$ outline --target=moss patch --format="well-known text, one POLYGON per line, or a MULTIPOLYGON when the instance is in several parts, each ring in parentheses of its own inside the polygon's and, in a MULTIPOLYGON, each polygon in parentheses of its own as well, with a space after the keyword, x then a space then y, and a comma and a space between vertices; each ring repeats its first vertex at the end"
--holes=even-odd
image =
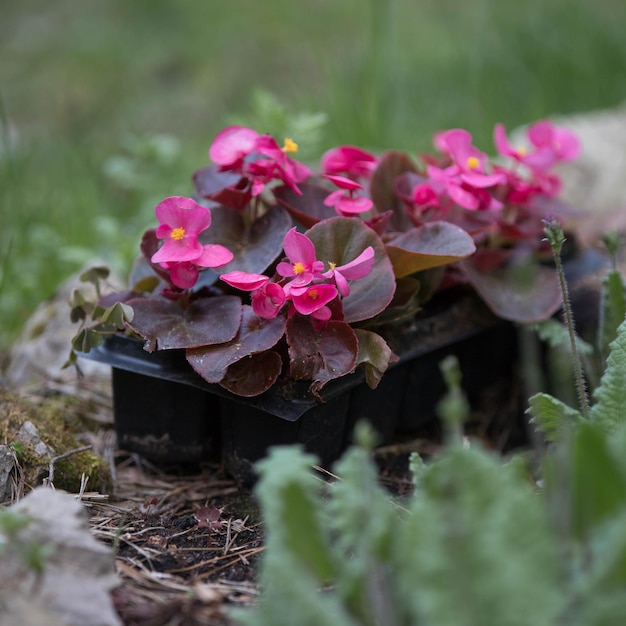
MULTIPOLYGON (((0 389, 0 441, 13 446, 24 474, 26 488, 31 489, 42 484, 43 480, 48 477, 50 459, 85 446, 78 439, 81 426, 74 413, 56 399, 39 399, 37 403, 31 401, 5 389, 0 389)), ((89 477, 88 489, 108 494, 112 489, 112 479, 108 465, 102 457, 90 451, 84 451, 54 462, 54 484, 56 488, 76 493, 80 488, 82 474, 89 477)))

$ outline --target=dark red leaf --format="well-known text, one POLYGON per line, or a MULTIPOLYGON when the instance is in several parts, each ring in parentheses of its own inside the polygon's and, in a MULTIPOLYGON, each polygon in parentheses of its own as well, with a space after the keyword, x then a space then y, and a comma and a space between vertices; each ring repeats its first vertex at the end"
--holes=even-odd
POLYGON ((545 320, 552 316, 562 306, 562 295, 556 271, 552 268, 534 265, 519 267, 512 264, 496 268, 487 273, 480 272, 470 259, 460 264, 469 281, 487 305, 495 314, 504 319, 522 323, 532 323, 545 320))
POLYGON ((185 309, 173 302, 167 300, 154 298, 135 298, 126 302, 134 309, 134 319, 129 326, 146 340, 146 345, 150 352, 156 349, 182 349, 223 343, 231 340, 238 332, 241 321, 241 302, 238 296, 217 296, 195 300, 185 309))
POLYGON ((257 317, 250 306, 243 304, 241 324, 236 335, 232 340, 216 345, 207 345, 187 351, 187 359, 195 371, 203 378, 212 384, 222 381, 229 367, 241 359, 272 348, 281 338, 285 332, 286 320, 281 316, 271 319, 264 319, 257 317))
POLYGON ((263 273, 277 258, 282 252, 283 239, 288 230, 292 227, 292 221, 288 213, 280 207, 276 206, 271 208, 251 225, 247 225, 241 213, 222 207, 217 207, 211 211, 212 217, 211 227, 200 236, 199 240, 204 244, 210 243, 225 245, 235 256, 229 264, 212 270, 219 274, 235 270, 253 273, 263 273))
POLYGON ((448 264, 467 257, 476 251, 472 237, 464 230, 452 224, 443 221, 439 221, 412 228, 389 241, 387 245, 387 251, 392 262, 395 275, 398 278, 410 275, 420 271, 448 264))
POLYGON ((218 165, 210 165, 194 172, 192 179, 198 194, 205 198, 212 200, 215 206, 221 205, 234 209, 243 209, 249 202, 251 198, 251 188, 249 179, 232 172, 220 171, 218 165))
POLYGON ((403 202, 396 193, 396 181, 399 176, 407 172, 417 172, 416 168, 412 160, 406 153, 399 151, 387 151, 381 157, 377 167, 372 176, 370 184, 370 194, 378 212, 393 211, 391 222, 392 228, 397 231, 404 231, 412 225, 405 211, 403 202))
POLYGON ((331 192, 331 190, 318 184, 305 182, 298 185, 303 195, 296 194, 293 190, 286 186, 280 186, 273 191, 276 200, 279 205, 287 210, 291 216, 305 228, 309 228, 318 222, 329 217, 337 216, 334 208, 324 205, 324 201, 331 192))
POLYGON ((329 381, 349 373, 355 368, 358 352, 358 343, 356 335, 351 327, 347 323, 340 321, 330 321, 318 326, 314 325, 309 317, 296 315, 288 321, 286 336, 289 347, 290 369, 290 375, 296 380, 312 380, 311 391, 316 393, 329 381))
POLYGON ((315 244, 317 257, 325 263, 334 262, 338 267, 353 260, 370 245, 375 251, 375 261, 371 272, 365 277, 351 281, 350 286, 351 290, 350 295, 342 299, 344 320, 349 323, 369 319, 381 312, 391 302, 395 289, 395 280, 392 266, 387 255, 384 245, 376 233, 357 218, 333 217, 318 223, 305 233, 315 244))
POLYGON ((277 352, 269 350, 264 352, 241 359, 229 367, 224 377, 219 384, 226 389, 239 396, 250 397, 258 395, 269 389, 277 379, 282 370, 283 364, 282 359, 277 352))

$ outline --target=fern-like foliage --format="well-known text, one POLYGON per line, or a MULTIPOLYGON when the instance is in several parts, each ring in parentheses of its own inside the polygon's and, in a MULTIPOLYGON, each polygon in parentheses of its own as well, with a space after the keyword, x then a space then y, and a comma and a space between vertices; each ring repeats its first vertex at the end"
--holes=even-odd
POLYGON ((626 323, 624 320, 617 330, 617 337, 610 343, 606 369, 602 377, 600 386, 594 392, 595 403, 591 410, 591 419, 602 424, 611 429, 626 422, 626 323))

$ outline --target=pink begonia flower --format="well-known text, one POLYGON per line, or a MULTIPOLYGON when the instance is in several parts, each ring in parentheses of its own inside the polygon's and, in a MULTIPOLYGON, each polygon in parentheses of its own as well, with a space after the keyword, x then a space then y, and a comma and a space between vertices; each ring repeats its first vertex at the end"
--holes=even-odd
POLYGON ((450 155, 451 150, 448 144, 448 140, 450 136, 454 136, 456 134, 464 134, 468 136, 471 143, 471 136, 469 132, 463 129, 450 129, 443 131, 437 132, 434 136, 433 143, 438 150, 446 155, 450 155))
POLYGON ((350 292, 350 287, 347 280, 354 280, 362 278, 368 275, 371 271, 373 267, 375 259, 375 254, 372 246, 368 246, 364 251, 353 260, 344 265, 338 266, 331 262, 330 269, 322 274, 323 278, 334 279, 337 288, 342 297, 347 297, 350 292))
POLYGON ((472 145, 471 134, 461 129, 456 129, 448 132, 445 136, 445 143, 454 164, 450 169, 450 174, 455 165, 458 169, 458 173, 462 181, 474 187, 481 188, 491 187, 505 182, 505 176, 500 172, 486 174, 487 155, 472 145))
POLYGON ((172 263, 163 263, 162 265, 169 270, 169 276, 172 284, 181 289, 189 289, 194 286, 198 279, 199 275, 199 271, 198 266, 190 262, 176 262, 172 263))
POLYGON ((345 174, 352 178, 369 178, 376 167, 377 163, 376 157, 370 153, 355 146, 341 146, 327 151, 321 156, 321 169, 323 174, 330 175, 345 174))
MULTIPOLYGON (((487 189, 483 189, 471 186, 464 182, 449 168, 442 169, 435 166, 429 165, 427 168, 428 175, 433 182, 441 184, 445 186, 448 196, 458 205, 469 210, 497 210, 503 207, 502 203, 491 195, 487 189)), ((504 176, 502 180, 507 180, 504 176)))
POLYGON ((253 311, 260 317, 270 319, 275 318, 287 299, 283 288, 279 285, 272 282, 268 282, 252 292, 251 296, 251 300, 253 311))
POLYGON ((288 231, 283 240, 283 247, 289 262, 281 261, 277 266, 277 270, 278 274, 284 277, 292 279, 285 288, 287 292, 293 287, 301 287, 310 284, 314 278, 322 272, 324 268, 323 262, 316 259, 316 254, 314 244, 309 238, 302 234, 297 232, 295 227, 288 231))
POLYGON ((155 211, 156 216, 160 223, 156 231, 157 238, 166 240, 160 249, 153 255, 151 260, 155 263, 192 261, 203 253, 202 245, 198 241, 198 235, 209 227, 211 223, 211 215, 209 209, 201 206, 189 197, 173 196, 165 199, 156 206, 155 211))
POLYGON ((211 268, 220 267, 232 261, 234 254, 227 248, 219 244, 206 244, 202 246, 202 251, 199 257, 193 259, 193 263, 198 266, 211 268))
POLYGON ((560 161, 568 161, 576 158, 580 151, 580 142, 574 133, 566 129, 555 126, 549 120, 542 120, 530 126, 527 132, 527 137, 532 149, 524 148, 514 148, 509 141, 504 128, 502 124, 498 124, 494 129, 494 143, 500 155, 511 158, 522 163, 535 172, 544 172, 560 161))
POLYGON ((541 149, 529 150, 525 148, 516 148, 509 142, 503 124, 497 124, 494 129, 494 144, 498 152, 501 156, 511 158, 527 166, 532 170, 540 171, 549 169, 555 162, 555 155, 554 151, 545 148, 541 149))
POLYGON ((431 207, 438 207, 440 204, 440 199, 438 194, 429 183, 419 183, 412 189, 412 197, 413 201, 417 207, 422 210, 431 207))
POLYGON ((198 279, 200 267, 208 267, 212 268, 221 266, 230 262, 233 258, 233 253, 225 247, 218 244, 207 244, 202 247, 201 255, 191 261, 175 262, 161 262, 160 265, 169 271, 170 279, 175 286, 184 289, 188 289, 194 286, 198 279))
POLYGON ((271 283, 269 277, 262 274, 251 273, 240 271, 234 271, 220 275, 220 279, 232 286, 243 291, 251 291, 251 301, 253 310, 259 317, 270 319, 275 317, 286 301, 286 296, 282 287, 275 283, 271 283))
POLYGON ((297 185, 311 176, 311 170, 301 163, 289 157, 288 154, 297 152, 297 144, 289 138, 285 139, 282 149, 271 135, 263 135, 258 138, 256 146, 256 152, 269 158, 253 160, 247 165, 246 173, 253 178, 253 185, 252 192, 253 196, 259 195, 269 181, 276 179, 280 180, 300 196, 301 192, 297 185))
POLYGON ((578 157, 580 152, 580 142, 576 134, 569 130, 561 127, 556 126, 548 120, 542 120, 535 123, 528 129, 527 136, 532 145, 539 149, 547 148, 553 151, 557 161, 569 161, 578 157))
POLYGON ((373 206, 373 202, 368 198, 364 196, 356 196, 355 191, 364 189, 362 185, 348 178, 332 175, 326 175, 324 176, 340 188, 340 189, 329 194, 324 201, 324 205, 334 207, 336 212, 340 215, 349 217, 361 213, 369 211, 373 206))
POLYGON ((213 162, 221 166, 222 169, 235 170, 239 170, 242 168, 245 158, 256 150, 257 142, 259 135, 254 129, 238 126, 228 126, 220 131, 214 139, 209 150, 209 156, 213 162))
POLYGON ((269 281, 269 277, 262 274, 250 273, 237 270, 222 274, 219 278, 234 288, 246 291, 252 291, 259 288, 269 281))
POLYGON ((296 311, 304 315, 309 315, 319 320, 325 321, 330 318, 331 312, 325 305, 334 299, 337 295, 337 288, 329 284, 320 284, 301 287, 292 288, 290 292, 291 301, 296 311))

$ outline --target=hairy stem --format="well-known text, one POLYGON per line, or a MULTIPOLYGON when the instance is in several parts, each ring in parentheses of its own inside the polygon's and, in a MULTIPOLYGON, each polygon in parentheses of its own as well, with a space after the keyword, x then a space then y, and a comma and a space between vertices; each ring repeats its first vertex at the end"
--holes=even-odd
POLYGON ((565 238, 561 227, 553 218, 544 220, 545 227, 544 231, 551 246, 562 293, 565 322, 569 333, 572 361, 576 388, 581 412, 587 420, 590 416, 590 410, 585 381, 583 374, 580 355, 577 348, 574 319, 572 311, 568 288, 561 260, 561 251, 565 238))

